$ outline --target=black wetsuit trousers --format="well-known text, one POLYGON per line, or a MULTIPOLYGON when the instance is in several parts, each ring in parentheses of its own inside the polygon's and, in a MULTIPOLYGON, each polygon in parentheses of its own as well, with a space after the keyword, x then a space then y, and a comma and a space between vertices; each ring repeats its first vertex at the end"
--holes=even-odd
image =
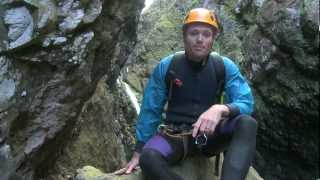
MULTIPOLYGON (((235 124, 234 130, 230 133, 226 133, 217 135, 214 132, 214 136, 208 137, 207 145, 199 148, 193 143, 189 143, 190 145, 187 152, 194 152, 201 153, 209 157, 221 152, 225 152, 225 157, 223 162, 221 178, 223 180, 241 180, 245 179, 255 152, 257 127, 257 121, 250 116, 245 115, 240 117, 235 124)), ((170 170, 170 165, 174 164, 183 158, 183 143, 180 141, 175 141, 168 139, 169 144, 173 147, 174 153, 167 157, 164 156, 156 150, 147 148, 142 151, 139 164, 148 180, 181 180, 183 179, 170 170)))

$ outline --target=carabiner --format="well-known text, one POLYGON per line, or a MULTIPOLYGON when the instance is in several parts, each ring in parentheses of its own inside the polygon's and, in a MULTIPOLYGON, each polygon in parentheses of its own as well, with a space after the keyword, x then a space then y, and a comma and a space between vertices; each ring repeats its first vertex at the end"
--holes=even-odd
POLYGON ((207 138, 206 134, 201 134, 197 135, 195 139, 195 143, 196 145, 200 145, 203 146, 207 144, 207 138))

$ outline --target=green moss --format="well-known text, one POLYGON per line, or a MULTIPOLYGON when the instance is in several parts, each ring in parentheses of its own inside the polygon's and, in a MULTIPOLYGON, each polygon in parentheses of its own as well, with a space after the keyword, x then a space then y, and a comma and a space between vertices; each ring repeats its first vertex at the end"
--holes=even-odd
POLYGON ((99 169, 97 169, 91 166, 86 166, 83 168, 85 177, 91 178, 94 177, 102 176, 103 175, 103 171, 102 173, 99 169))
POLYGON ((286 102, 283 96, 279 94, 272 94, 271 96, 270 94, 269 100, 275 104, 284 104, 282 103, 286 102))
POLYGON ((162 16, 159 20, 159 26, 162 28, 175 28, 176 25, 170 20, 168 16, 162 16))
POLYGON ((140 56, 144 64, 148 64, 148 66, 152 67, 162 58, 174 52, 182 49, 182 39, 181 30, 183 18, 182 14, 173 6, 167 9, 157 17, 152 17, 153 21, 149 22, 155 22, 154 26, 151 29, 142 39, 143 43, 143 49, 139 56, 140 56))

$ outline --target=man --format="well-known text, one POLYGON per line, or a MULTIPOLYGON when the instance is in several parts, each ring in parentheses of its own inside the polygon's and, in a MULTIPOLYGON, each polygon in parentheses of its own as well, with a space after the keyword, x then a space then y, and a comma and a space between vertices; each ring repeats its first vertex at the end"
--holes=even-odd
POLYGON ((220 58, 223 63, 224 73, 223 80, 225 95, 227 102, 219 105, 216 95, 219 90, 220 78, 214 73, 217 64, 210 54, 214 39, 219 30, 217 21, 213 13, 203 8, 197 8, 190 11, 184 19, 183 35, 185 51, 179 61, 172 62, 176 55, 171 55, 162 59, 153 72, 147 84, 136 128, 137 143, 135 151, 131 160, 126 167, 126 174, 131 173, 139 164, 146 176, 153 180, 179 180, 183 179, 169 169, 169 165, 180 161, 190 154, 202 153, 207 156, 211 156, 224 151, 225 155, 221 176, 223 180, 231 180, 244 179, 247 173, 255 151, 257 124, 255 120, 249 116, 253 109, 253 99, 250 88, 236 65, 229 59, 225 57, 220 58), (168 102, 165 119, 161 122, 162 114, 166 102, 168 102))

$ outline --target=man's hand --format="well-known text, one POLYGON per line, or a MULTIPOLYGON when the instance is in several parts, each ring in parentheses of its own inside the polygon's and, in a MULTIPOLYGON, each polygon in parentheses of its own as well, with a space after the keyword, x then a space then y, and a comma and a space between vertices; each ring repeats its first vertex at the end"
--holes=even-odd
POLYGON ((129 174, 133 172, 133 170, 134 170, 138 167, 139 163, 140 153, 136 152, 134 152, 132 157, 131 159, 126 166, 126 167, 115 172, 114 173, 114 174, 118 175, 125 174, 123 173, 128 174, 129 174))
POLYGON ((225 116, 229 114, 229 109, 224 105, 217 104, 210 107, 208 110, 201 114, 197 121, 193 124, 193 131, 192 136, 195 137, 196 137, 198 133, 210 135, 213 134, 214 131, 218 123, 219 123, 223 116, 225 116))

